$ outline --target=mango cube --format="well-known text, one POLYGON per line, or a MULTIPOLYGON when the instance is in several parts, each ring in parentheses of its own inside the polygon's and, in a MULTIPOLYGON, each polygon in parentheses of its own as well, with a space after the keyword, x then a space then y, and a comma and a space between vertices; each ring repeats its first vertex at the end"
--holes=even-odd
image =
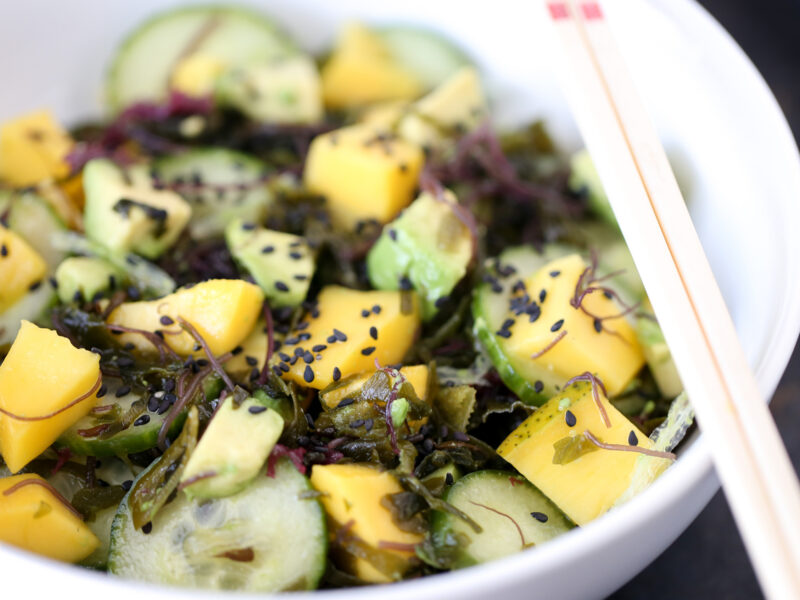
MULTIPOLYGON (((367 380, 375 374, 374 370, 360 373, 344 384, 320 395, 319 400, 325 408, 332 409, 337 407, 341 401, 360 390, 367 380)), ((427 365, 411 365, 409 366, 400 368, 400 375, 404 376, 411 385, 420 400, 427 400, 428 383, 428 379, 430 372, 427 365)))
POLYGON ((419 303, 415 294, 392 291, 358 291, 336 286, 328 286, 319 294, 317 306, 284 341, 283 351, 290 355, 299 347, 313 360, 308 364, 305 359, 297 360, 282 377, 304 386, 320 389, 352 374, 375 369, 376 358, 382 366, 400 362, 415 339, 420 323, 419 303))
POLYGON ((16 187, 22 187, 34 185, 44 180, 65 178, 71 169, 65 160, 75 144, 68 134, 55 120, 51 113, 45 109, 24 115, 6 123, 0 129, 0 179, 16 187))
POLYGON ((527 359, 564 380, 587 371, 599 377, 611 397, 619 394, 644 365, 644 356, 634 329, 625 317, 615 317, 597 323, 594 317, 605 317, 619 315, 622 309, 615 301, 599 291, 587 294, 582 300, 580 309, 569 304, 575 293, 579 277, 588 266, 580 256, 575 254, 552 261, 524 281, 525 291, 519 290, 516 297, 528 296, 545 298, 540 304, 541 312, 535 320, 526 314, 518 316, 512 311, 508 314, 513 323, 509 328, 510 334, 505 341, 508 352, 527 359))
MULTIPOLYGON (((389 472, 382 472, 368 465, 354 464, 314 465, 311 475, 311 485, 324 494, 320 499, 327 513, 336 524, 342 526, 352 521, 349 532, 370 546, 379 549, 381 542, 415 544, 422 541, 422 535, 402 531, 393 521, 391 514, 380 502, 384 496, 404 491, 397 480, 389 472)), ((363 580, 378 583, 399 579, 404 573, 397 573, 390 576, 379 571, 364 559, 356 559, 353 572, 363 580)), ((412 557, 414 552, 399 550, 387 550, 401 557, 412 557)))
POLYGON ((41 282, 47 271, 47 264, 40 254, 34 249, 20 236, 0 225, 0 314, 28 292, 31 287, 41 282))
POLYGON ((610 429, 606 425, 594 399, 591 383, 582 381, 571 385, 559 395, 552 398, 515 429, 498 448, 498 453, 538 488, 578 525, 583 525, 605 513, 627 489, 631 483, 637 461, 643 458, 661 463, 669 463, 665 458, 645 456, 638 452, 601 449, 582 436, 587 430, 602 443, 652 449, 653 443, 609 402, 598 385, 597 394, 611 424, 610 429), (565 456, 573 454, 556 465, 554 460, 558 452, 565 456))
POLYGON ((57 560, 68 562, 77 562, 89 556, 101 543, 84 522, 65 505, 63 499, 59 498, 47 487, 36 483, 45 481, 34 473, 0 478, 0 541, 57 560))
POLYGON ((411 202, 421 168, 424 162, 424 154, 420 148, 389 133, 381 133, 368 126, 356 125, 327 133, 316 137, 311 144, 304 173, 305 184, 309 189, 326 197, 334 222, 340 227, 352 229, 361 221, 373 219, 381 223, 387 223, 411 202))
POLYGON ((413 100, 423 92, 423 84, 414 74, 395 61, 389 50, 378 36, 360 24, 352 24, 345 28, 335 50, 321 71, 323 99, 328 107, 337 109, 350 108, 387 100, 413 100))
MULTIPOLYGON (((182 318, 193 326, 207 343, 213 354, 220 355, 232 350, 249 335, 261 313, 263 295, 259 287, 243 280, 219 280, 205 281, 188 288, 184 288, 157 300, 124 303, 112 311, 107 320, 108 323, 156 332, 161 331, 167 344, 177 353, 183 356, 204 356, 204 350, 194 350, 197 341, 180 327, 178 316, 182 318)), ((149 341, 139 334, 125 333, 117 337, 122 344, 130 342, 141 351, 152 353, 157 350, 149 341)))
MULTIPOLYGON (((75 348, 68 339, 60 336, 54 331, 38 327, 27 321, 23 321, 19 332, 0 368, 0 407, 14 415, 25 417, 40 417, 59 411, 88 392, 97 384, 100 377, 99 356, 86 350, 75 348)), ((94 395, 62 412, 44 420, 22 421, 6 414, 0 415, 0 448, 8 469, 14 474, 50 446, 63 432, 87 414, 96 403, 94 395)))

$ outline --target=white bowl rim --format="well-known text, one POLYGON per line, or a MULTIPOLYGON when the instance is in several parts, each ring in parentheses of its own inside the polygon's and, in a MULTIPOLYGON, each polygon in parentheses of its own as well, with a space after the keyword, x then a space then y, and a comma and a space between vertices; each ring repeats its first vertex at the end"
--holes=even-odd
MULTIPOLYGON (((386 598, 406 598, 420 593, 431 594, 438 592, 447 597, 475 591, 486 586, 494 579, 502 580, 505 588, 530 579, 532 570, 545 571, 583 555, 601 551, 612 540, 628 536, 652 515, 663 511, 706 479, 715 477, 709 451, 701 435, 680 457, 677 463, 649 488, 628 502, 623 509, 613 511, 591 523, 549 542, 544 548, 533 548, 499 560, 467 569, 380 587, 380 595, 386 598)), ((692 28, 694 34, 704 39, 715 38, 716 46, 723 49, 736 64, 739 72, 749 78, 748 85, 762 107, 769 110, 768 118, 773 129, 773 140, 788 169, 785 175, 791 187, 800 191, 800 154, 789 126, 773 94, 756 68, 728 32, 701 6, 693 0, 648 0, 666 18, 692 28)), ((219 592, 164 587, 133 581, 122 581, 45 559, 11 547, 0 545, 0 562, 5 573, 22 572, 33 563, 51 568, 53 575, 58 574, 64 590, 70 583, 87 593, 89 583, 98 592, 102 589, 132 598, 142 592, 164 597, 195 597, 199 594, 218 596, 219 592)), ((800 333, 800 279, 787 278, 785 294, 775 321, 783 325, 774 330, 755 369, 761 391, 769 398, 774 393, 800 333)), ((365 587, 291 593, 293 598, 318 597, 349 599, 370 598, 377 592, 375 587, 365 587)), ((39 586, 55 586, 54 579, 43 577, 39 581, 26 583, 23 589, 29 593, 39 586)), ((796 253, 790 253, 785 271, 792 272, 796 253)))

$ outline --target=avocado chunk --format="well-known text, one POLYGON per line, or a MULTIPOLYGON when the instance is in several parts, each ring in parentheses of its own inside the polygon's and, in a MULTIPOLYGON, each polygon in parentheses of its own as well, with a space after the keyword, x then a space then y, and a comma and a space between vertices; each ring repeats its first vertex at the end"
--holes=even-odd
POLYGON ((319 122, 323 116, 322 100, 319 74, 316 66, 309 56, 298 55, 275 58, 271 60, 239 66, 226 71, 217 82, 216 95, 221 103, 235 107, 251 119, 261 122, 295 124, 319 122))
POLYGON ((192 209, 179 195, 172 191, 155 189, 146 171, 139 166, 123 171, 108 159, 94 159, 87 164, 83 173, 83 182, 86 198, 84 219, 86 234, 89 239, 115 252, 134 252, 149 258, 156 258, 174 243, 190 219, 192 209))
POLYGON ((413 287, 423 300, 423 318, 427 320, 434 316, 438 310, 437 304, 448 297, 456 285, 465 275, 472 257, 472 235, 469 229, 457 216, 458 202, 454 194, 447 189, 439 200, 429 192, 423 193, 394 221, 385 227, 381 236, 369 253, 367 260, 368 275, 373 286, 382 290, 395 290, 413 287))
POLYGON ((221 498, 235 494, 242 490, 257 476, 282 433, 284 422, 280 415, 254 398, 248 396, 238 405, 235 393, 224 400, 198 443, 187 464, 181 479, 184 491, 189 498, 221 498))
POLYGON ((58 295, 60 300, 66 304, 78 300, 91 300, 107 291, 112 291, 125 280, 125 274, 110 263, 100 258, 92 257, 70 257, 61 262, 55 273, 58 295))
POLYGON ((649 300, 644 300, 642 307, 645 314, 638 317, 636 323, 636 331, 639 342, 642 347, 645 358, 661 394, 667 398, 676 398, 683 390, 683 385, 660 327, 653 314, 652 307, 649 300))
POLYGON ((407 141, 429 148, 440 148, 446 145, 449 140, 475 129, 487 116, 488 112, 485 98, 477 71, 473 66, 464 66, 427 95, 411 105, 407 115, 400 121, 398 132, 407 141))
POLYGON ((523 475, 552 501, 575 523, 582 526, 606 512, 628 488, 641 460, 649 461, 663 468, 669 464, 669 459, 653 456, 645 456, 633 448, 653 450, 653 442, 647 437, 608 401, 600 387, 587 381, 578 381, 551 399, 513 431, 498 448, 498 454, 508 461, 523 475), (587 432, 602 443, 628 447, 633 451, 601 448, 587 438, 587 432), (610 428, 604 421, 598 402, 608 417, 610 428))
POLYGON ((303 237, 283 232, 257 227, 252 223, 238 219, 231 222, 226 229, 226 241, 233 257, 248 271, 270 301, 276 307, 297 306, 305 300, 315 267, 315 254, 308 243, 303 237))
POLYGON ((583 149, 571 156, 570 163, 570 173, 568 185, 573 192, 585 194, 590 208, 594 213, 604 221, 615 228, 619 226, 591 157, 587 149, 583 149))

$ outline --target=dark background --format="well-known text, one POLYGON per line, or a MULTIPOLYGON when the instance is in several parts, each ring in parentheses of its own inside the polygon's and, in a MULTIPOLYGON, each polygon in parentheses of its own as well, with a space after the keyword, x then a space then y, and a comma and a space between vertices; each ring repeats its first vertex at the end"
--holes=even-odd
MULTIPOLYGON (((763 598, 724 497, 720 491, 697 519, 675 543, 629 584, 611 596, 609 600, 645 599, 650 600, 703 598, 733 600, 763 598)), ((699 0, 701 4, 727 29, 753 61, 768 83, 789 120, 796 140, 800 139, 800 0, 699 0)), ((797 469, 800 464, 800 348, 796 347, 790 363, 771 404, 773 414, 797 469)))

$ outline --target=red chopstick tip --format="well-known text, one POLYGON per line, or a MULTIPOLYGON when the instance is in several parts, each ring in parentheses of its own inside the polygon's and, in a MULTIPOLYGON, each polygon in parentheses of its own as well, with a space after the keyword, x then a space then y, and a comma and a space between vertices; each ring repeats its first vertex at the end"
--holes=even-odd
POLYGON ((589 21, 594 20, 603 20, 603 15, 602 10, 598 2, 586 2, 581 5, 581 9, 585 20, 589 21))
POLYGON ((565 2, 551 2, 547 4, 551 18, 554 20, 561 20, 570 18, 569 9, 565 2))

